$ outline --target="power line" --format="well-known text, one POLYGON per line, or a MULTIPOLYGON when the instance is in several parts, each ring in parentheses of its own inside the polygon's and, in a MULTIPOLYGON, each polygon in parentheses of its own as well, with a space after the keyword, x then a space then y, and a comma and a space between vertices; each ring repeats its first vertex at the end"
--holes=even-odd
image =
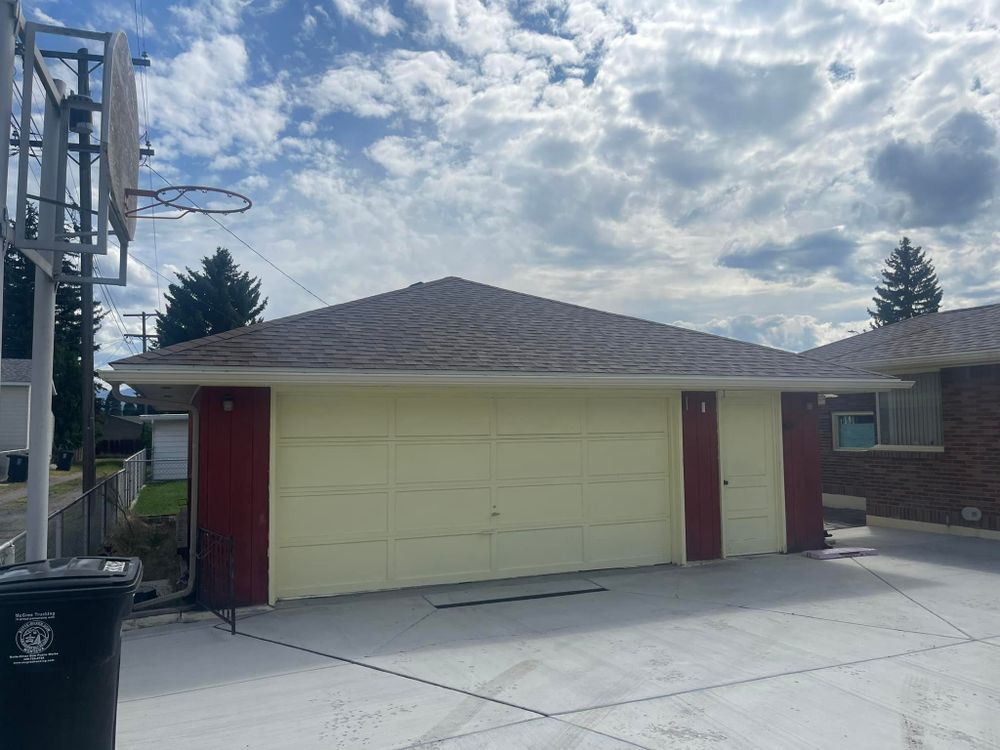
MULTIPOLYGON (((260 258, 266 263, 290 281, 327 307, 330 303, 309 289, 266 257, 249 243, 211 214, 204 214, 222 229, 260 258)), ((148 168, 169 186, 171 183, 151 165, 147 164, 148 168)), ((202 207, 185 194, 185 199, 197 209, 202 207)))

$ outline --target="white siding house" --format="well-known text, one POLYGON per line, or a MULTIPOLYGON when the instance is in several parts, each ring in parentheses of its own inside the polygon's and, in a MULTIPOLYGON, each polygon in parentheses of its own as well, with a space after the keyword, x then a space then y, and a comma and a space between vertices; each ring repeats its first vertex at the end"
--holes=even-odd
POLYGON ((28 442, 29 406, 31 359, 4 359, 0 372, 0 477, 6 476, 8 460, 6 454, 26 451, 28 442))
POLYGON ((188 466, 188 414, 157 414, 155 415, 143 415, 139 418, 152 424, 152 481, 167 481, 187 478, 188 466))

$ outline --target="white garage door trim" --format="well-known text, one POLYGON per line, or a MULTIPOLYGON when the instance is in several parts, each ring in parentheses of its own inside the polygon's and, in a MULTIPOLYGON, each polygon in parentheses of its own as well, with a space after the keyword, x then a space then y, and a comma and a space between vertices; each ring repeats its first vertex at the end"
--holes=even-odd
POLYGON ((786 537, 781 400, 780 392, 725 391, 719 393, 719 434, 720 492, 723 550, 724 557, 787 551, 786 537), (759 431, 745 435, 733 424, 727 425, 727 417, 744 408, 758 408, 764 411, 759 431), (742 473, 734 465, 741 458, 732 454, 748 449, 759 449, 760 455, 755 458, 752 470, 743 470, 744 477, 734 476, 742 473), (770 483, 764 503, 739 496, 751 494, 758 478, 770 483), (773 536, 768 540, 762 539, 749 528, 754 524, 760 524, 766 518, 767 532, 773 536), (741 485, 740 479, 759 471, 762 477, 750 477, 741 485))
POLYGON ((435 389, 292 388, 273 390, 272 408, 270 600, 470 580, 485 580, 543 573, 683 561, 679 393, 614 391, 435 389), (374 567, 380 539, 385 541, 387 577, 324 585, 324 568, 336 563, 330 545, 356 544, 349 565, 370 554, 374 567), (467 512, 472 504, 500 516, 471 518, 449 529, 420 523, 419 503, 432 499, 438 507, 448 494, 455 496, 454 514, 467 512), (434 565, 488 547, 490 552, 460 575, 434 565), (330 534, 327 530, 340 514, 337 503, 348 510, 357 528, 350 534, 330 534), (340 487, 315 482, 339 455, 339 477, 359 472, 340 487), (662 408, 661 428, 626 432, 621 427, 650 421, 657 408, 662 408), (335 403, 343 424, 331 428, 323 412, 335 403), (600 487, 615 483, 614 510, 600 487), (310 510, 295 514, 290 503, 311 504, 310 510), (649 504, 657 486, 662 512, 649 504), (383 467, 387 481, 367 470, 363 467, 383 467), (662 471, 648 472, 655 453, 662 471), (453 476, 441 482, 442 460, 453 476), (634 513, 618 509, 623 502, 633 502, 634 513), (639 555, 621 555, 621 551, 644 547, 639 555), (376 415, 387 404, 384 427, 376 415), (450 425, 450 434, 441 434, 440 424, 450 425), (317 475, 310 466, 325 464, 317 475), (313 578, 303 572, 316 567, 313 578), (481 474, 488 460, 489 476, 481 474))

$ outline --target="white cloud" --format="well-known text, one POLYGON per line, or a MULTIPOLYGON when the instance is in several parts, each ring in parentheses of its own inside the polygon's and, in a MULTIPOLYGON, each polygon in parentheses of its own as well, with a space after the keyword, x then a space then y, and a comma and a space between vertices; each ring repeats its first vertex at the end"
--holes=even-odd
MULTIPOLYGON (((673 4, 644 0, 542 0, 515 4, 466 0, 413 0, 397 18, 388 3, 339 0, 330 7, 366 34, 306 9, 287 9, 297 30, 306 12, 317 18, 306 49, 279 54, 266 21, 254 22, 243 4, 229 1, 179 14, 181 46, 172 59, 154 66, 158 167, 175 179, 197 164, 205 180, 218 176, 258 193, 254 211, 234 221, 241 232, 327 299, 338 300, 452 273, 663 321, 686 320, 705 328, 795 349, 835 339, 862 321, 880 263, 903 232, 930 251, 938 265, 947 303, 977 304, 1000 298, 995 252, 1000 230, 994 204, 984 196, 962 225, 911 226, 921 195, 872 178, 871 156, 895 141, 934 154, 935 132, 962 110, 974 113, 996 131, 1000 121, 1000 37, 986 10, 962 4, 840 2, 673 4), (830 77, 835 62, 852 72, 830 77)), ((199 255, 231 240, 202 221, 160 229, 161 246, 178 248, 167 262, 192 265, 199 255)), ((263 274, 275 316, 316 304, 251 255, 242 253, 249 270, 263 274)), ((994 143, 980 152, 997 157, 994 143)))
POLYGON ((341 16, 360 25, 377 36, 383 36, 404 29, 404 24, 402 20, 394 16, 386 3, 369 0, 332 0, 334 7, 341 16))

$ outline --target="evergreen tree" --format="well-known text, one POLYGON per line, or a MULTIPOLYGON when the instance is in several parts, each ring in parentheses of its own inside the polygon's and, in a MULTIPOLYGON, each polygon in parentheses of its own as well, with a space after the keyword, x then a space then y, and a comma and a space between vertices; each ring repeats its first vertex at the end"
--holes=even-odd
MULTIPOLYGON (((80 285, 61 283, 56 289, 53 377, 56 393, 53 399, 54 431, 54 447, 59 448, 72 448, 79 445, 82 436, 81 413, 81 397, 82 299, 80 285)), ((33 309, 35 266, 17 250, 8 248, 4 258, 4 296, 2 357, 7 358, 32 358, 33 309)), ((37 237, 38 217, 37 210, 33 204, 27 206, 26 237, 37 237)), ((96 334, 103 316, 99 305, 94 303, 94 330, 96 334)), ((73 261, 64 258, 63 271, 69 273, 78 271, 73 261)))
POLYGON ((876 296, 872 298, 876 308, 867 310, 872 319, 872 329, 939 310, 943 293, 933 266, 920 247, 913 247, 907 237, 903 237, 887 259, 882 274, 883 284, 875 287, 876 296))
POLYGON ((158 345, 163 347, 226 331, 259 322, 268 300, 260 298, 260 279, 240 271, 227 248, 218 247, 214 255, 202 259, 202 271, 194 271, 187 267, 186 273, 176 273, 178 281, 169 285, 166 295, 165 312, 157 318, 158 345))

